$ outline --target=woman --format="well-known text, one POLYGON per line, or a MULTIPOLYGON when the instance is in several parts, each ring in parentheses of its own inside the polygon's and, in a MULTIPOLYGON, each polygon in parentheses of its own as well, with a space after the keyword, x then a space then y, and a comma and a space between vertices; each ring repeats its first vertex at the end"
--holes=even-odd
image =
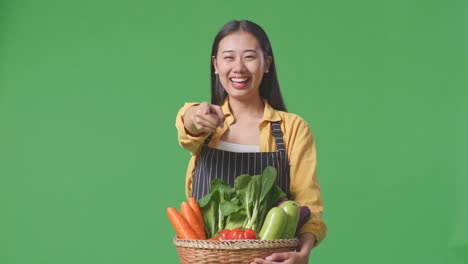
POLYGON ((252 175, 259 174, 268 164, 277 168, 277 183, 290 199, 309 207, 312 215, 308 222, 298 231, 300 243, 297 252, 275 253, 265 259, 255 259, 253 263, 308 263, 311 249, 324 239, 327 229, 321 218, 323 209, 321 194, 316 172, 316 161, 315 142, 308 124, 298 115, 287 113, 281 94, 277 77, 274 57, 268 37, 261 27, 248 20, 227 22, 216 36, 212 47, 211 68, 211 103, 187 103, 179 110, 176 121, 180 145, 192 153, 186 176, 186 195, 199 199, 209 192, 209 184, 213 178, 218 178, 233 185, 235 177, 244 173, 252 175))

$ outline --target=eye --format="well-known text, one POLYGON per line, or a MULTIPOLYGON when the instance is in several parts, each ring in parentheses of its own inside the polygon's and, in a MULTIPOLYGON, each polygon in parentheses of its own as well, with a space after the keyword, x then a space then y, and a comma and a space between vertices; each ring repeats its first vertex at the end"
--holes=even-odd
POLYGON ((246 54, 245 53, 244 60, 248 61, 252 61, 257 59, 257 54, 253 53, 254 52, 250 52, 246 54))
POLYGON ((231 56, 225 56, 224 59, 227 60, 232 60, 235 59, 231 56))

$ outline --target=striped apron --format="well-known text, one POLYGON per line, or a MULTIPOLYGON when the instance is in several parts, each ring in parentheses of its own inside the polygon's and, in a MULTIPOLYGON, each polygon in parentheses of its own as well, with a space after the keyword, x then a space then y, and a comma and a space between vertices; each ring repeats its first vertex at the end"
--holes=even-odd
POLYGON ((232 152, 208 147, 208 143, 210 142, 212 135, 208 136, 205 140, 197 160, 192 185, 192 196, 198 200, 209 193, 211 180, 217 178, 227 183, 233 188, 234 182, 236 177, 242 174, 256 175, 260 174, 266 166, 274 166, 277 170, 277 174, 276 183, 286 194, 289 199, 290 195, 290 170, 289 163, 284 144, 283 137, 283 133, 278 122, 271 122, 272 129, 272 133, 275 138, 277 148, 277 152, 232 152))

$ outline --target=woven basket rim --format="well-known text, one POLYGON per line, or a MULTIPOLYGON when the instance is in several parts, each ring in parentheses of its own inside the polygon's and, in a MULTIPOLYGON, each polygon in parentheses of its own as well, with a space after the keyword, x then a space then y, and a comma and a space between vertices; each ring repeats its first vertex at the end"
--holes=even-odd
POLYGON ((182 248, 196 248, 209 249, 232 250, 250 249, 273 248, 294 248, 298 246, 299 242, 298 238, 288 239, 262 240, 256 239, 232 240, 205 240, 185 239, 181 239, 174 237, 173 241, 176 246, 182 248))

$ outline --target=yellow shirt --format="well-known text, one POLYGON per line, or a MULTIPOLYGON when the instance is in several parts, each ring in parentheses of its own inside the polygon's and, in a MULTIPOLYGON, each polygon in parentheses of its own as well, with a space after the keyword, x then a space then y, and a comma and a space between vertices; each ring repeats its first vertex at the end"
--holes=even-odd
MULTIPOLYGON (((290 113, 273 109, 265 99, 264 101, 265 105, 263 119, 259 126, 261 139, 260 142, 260 152, 272 152, 277 150, 274 136, 272 134, 270 122, 276 121, 280 121, 280 125, 283 132, 283 138, 290 165, 290 187, 291 199, 296 201, 302 206, 308 206, 311 212, 311 216, 308 222, 303 226, 299 232, 301 234, 307 232, 314 234, 316 239, 315 246, 324 239, 327 231, 327 227, 322 220, 323 205, 319 183, 316 173, 316 152, 315 141, 310 128, 304 119, 295 114, 290 113)), ((208 134, 204 134, 199 136, 193 136, 187 133, 184 126, 184 115, 187 108, 197 104, 198 103, 186 103, 179 111, 176 118, 176 125, 178 132, 178 139, 181 146, 192 154, 188 167, 186 177, 186 193, 187 197, 191 197, 192 185, 192 178, 194 173, 197 156, 208 134)), ((223 128, 218 127, 214 133, 208 147, 215 148, 224 132, 228 130, 230 125, 234 122, 234 116, 232 115, 227 99, 221 107, 225 117, 225 123, 223 128)))

